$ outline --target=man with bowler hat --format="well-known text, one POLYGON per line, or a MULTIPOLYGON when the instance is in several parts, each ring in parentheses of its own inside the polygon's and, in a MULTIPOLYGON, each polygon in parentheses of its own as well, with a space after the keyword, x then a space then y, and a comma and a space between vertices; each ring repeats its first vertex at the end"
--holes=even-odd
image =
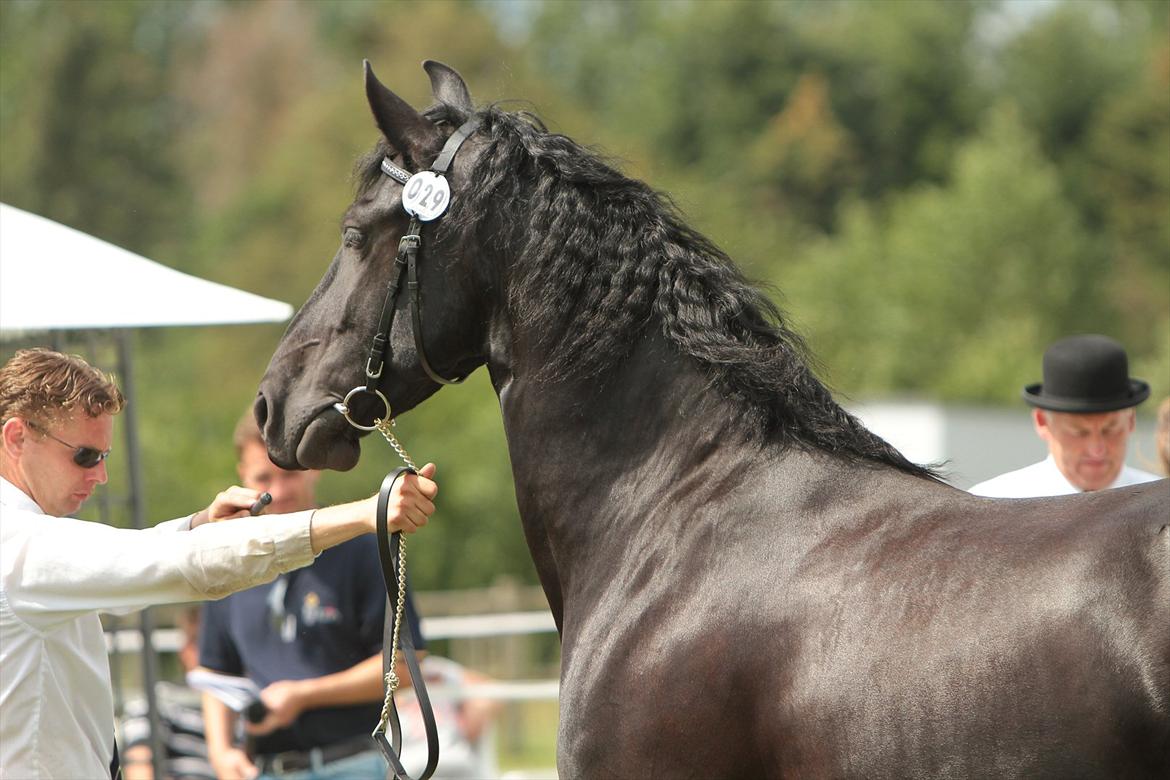
POLYGON ((969 492, 982 496, 1016 498, 1062 495, 1127 486, 1157 480, 1159 476, 1124 465, 1128 440, 1135 427, 1135 407, 1147 399, 1151 390, 1146 382, 1129 377, 1127 353, 1119 343, 1103 335, 1089 334, 1066 337, 1053 343, 1043 355, 1043 382, 1024 387, 1023 398, 1031 407, 1036 433, 1048 444, 1049 456, 1042 461, 974 485, 969 492))

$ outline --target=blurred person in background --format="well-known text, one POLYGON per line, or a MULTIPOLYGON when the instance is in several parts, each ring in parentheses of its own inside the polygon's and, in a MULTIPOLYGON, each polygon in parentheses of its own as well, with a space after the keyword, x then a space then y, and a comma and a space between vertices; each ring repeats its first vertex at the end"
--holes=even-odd
POLYGON ((1066 337, 1051 344, 1043 355, 1042 382, 1029 385, 1023 390, 1023 399, 1033 407, 1032 416, 1036 433, 1047 445, 1050 454, 1042 461, 974 485, 969 492, 981 496, 1019 498, 1062 495, 1134 485, 1158 479, 1156 475, 1125 465, 1128 442, 1136 423, 1135 407, 1147 399, 1150 391, 1147 382, 1129 377, 1127 353, 1119 343, 1103 335, 1089 334, 1066 337))
MULTIPOLYGON (((502 708, 502 702, 475 696, 470 686, 492 682, 490 678, 443 657, 428 655, 420 661, 420 669, 431 692, 432 707, 441 751, 432 780, 479 780, 498 776, 498 768, 491 726, 502 708)), ((428 756, 424 721, 418 699, 411 687, 406 686, 397 693, 396 701, 402 732, 402 749, 400 760, 404 768, 413 777, 420 776, 426 765, 428 756)))
MULTIPOLYGON (((200 693, 186 686, 163 680, 156 684, 156 702, 161 732, 159 741, 166 751, 164 764, 166 780, 215 780, 215 774, 207 755, 200 693)), ((122 762, 124 780, 155 780, 150 723, 146 700, 140 699, 126 702, 121 737, 124 756, 122 762)), ((186 606, 179 612, 176 622, 184 641, 178 651, 179 664, 184 673, 198 667, 198 642, 200 611, 199 606, 186 606)))
MULTIPOLYGON (((125 400, 113 380, 80 358, 45 349, 18 350, 0 369, 0 772, 8 778, 98 778, 119 776, 110 667, 98 611, 125 613, 151 605, 218 598, 306 565, 325 549, 375 531, 377 497, 312 512, 256 518, 245 517, 259 493, 237 486, 220 493, 207 509, 146 529, 124 529, 69 518, 107 478, 106 461, 111 452, 114 416, 121 411, 125 400)), ((390 527, 413 532, 434 512, 433 463, 419 474, 400 481, 391 503, 390 527)))
MULTIPOLYGON (((380 716, 383 699, 382 651, 386 596, 376 540, 367 536, 338 546, 321 555, 312 566, 205 606, 199 653, 201 666, 218 673, 248 677, 259 686, 267 714, 261 722, 244 724, 248 746, 233 744, 237 714, 209 693, 204 695, 203 707, 210 759, 220 780, 257 777, 344 778, 383 780, 388 766, 370 735, 380 716)), ((273 498, 267 510, 279 514, 315 508, 319 471, 281 469, 272 462, 251 411, 240 418, 233 436, 241 485, 273 498)), ((424 647, 417 615, 408 585, 406 613, 419 648, 424 647)), ((399 665, 400 679, 409 680, 404 663, 399 665)))

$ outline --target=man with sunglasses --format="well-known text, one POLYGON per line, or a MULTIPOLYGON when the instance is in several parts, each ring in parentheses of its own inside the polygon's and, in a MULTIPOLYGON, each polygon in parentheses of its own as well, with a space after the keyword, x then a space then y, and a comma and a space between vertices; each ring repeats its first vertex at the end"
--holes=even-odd
MULTIPOLYGON (((114 382, 79 358, 43 349, 21 350, 0 368, 0 776, 27 778, 100 778, 117 774, 112 687, 99 611, 128 612, 153 604, 213 599, 271 580, 280 574, 309 564, 324 550, 375 530, 376 496, 348 504, 288 515, 245 517, 260 493, 236 486, 220 493, 207 509, 145 530, 126 530, 69 518, 105 480, 114 418, 125 402, 114 382)), ((388 519, 391 529, 412 532, 425 524, 435 505, 434 464, 428 464, 418 477, 406 476, 395 488, 388 519)))

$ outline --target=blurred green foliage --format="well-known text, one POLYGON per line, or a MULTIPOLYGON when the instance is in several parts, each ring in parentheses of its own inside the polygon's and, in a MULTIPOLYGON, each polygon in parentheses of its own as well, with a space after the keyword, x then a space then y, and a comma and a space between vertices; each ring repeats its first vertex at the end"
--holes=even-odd
MULTIPOLYGON (((1040 352, 1051 339, 1073 332, 1099 331, 1121 338, 1158 398, 1170 392, 1170 7, 1158 0, 1003 3, 981 1, 560 2, 363 2, 175 2, 6 0, 0 3, 0 200, 74 226, 187 272, 299 305, 308 296, 338 244, 338 219, 351 198, 352 162, 377 139, 364 99, 359 66, 368 57, 383 81, 420 107, 430 100, 420 60, 438 58, 461 70, 478 102, 517 99, 559 130, 615 156, 629 173, 671 193, 693 222, 775 292, 820 358, 827 381, 851 396, 902 395, 971 402, 1013 403, 1020 386, 1037 376, 1040 352)), ((144 331, 137 338, 137 376, 149 515, 160 520, 198 507, 234 478, 230 431, 253 397, 281 326, 144 331)), ((482 371, 465 386, 446 390, 399 422, 400 435, 416 459, 439 462, 443 496, 437 521, 411 545, 412 578, 423 589, 481 585, 504 573, 535 581, 516 513, 497 402, 482 371)), ((372 492, 395 459, 383 442, 368 438, 360 467, 322 480, 322 499, 332 502, 372 492)))

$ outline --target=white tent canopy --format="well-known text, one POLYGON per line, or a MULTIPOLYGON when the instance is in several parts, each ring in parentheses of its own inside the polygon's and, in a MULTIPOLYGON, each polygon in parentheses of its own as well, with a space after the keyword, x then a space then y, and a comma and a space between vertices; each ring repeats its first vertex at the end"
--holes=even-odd
POLYGON ((291 317, 291 305, 181 273, 77 230, 5 204, 0 204, 0 337, 55 330, 99 329, 281 322, 291 317))

